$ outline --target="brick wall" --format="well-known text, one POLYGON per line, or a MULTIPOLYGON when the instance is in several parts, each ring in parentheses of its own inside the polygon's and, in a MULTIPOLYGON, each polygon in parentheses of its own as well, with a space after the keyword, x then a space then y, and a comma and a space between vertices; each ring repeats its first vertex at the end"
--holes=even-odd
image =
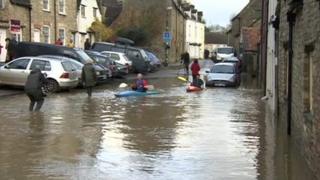
MULTIPOLYGON (((296 14, 296 22, 293 31, 293 44, 292 95, 292 138, 300 151, 302 153, 310 167, 316 174, 319 179, 320 177, 320 124, 320 94, 319 90, 320 86, 320 74, 316 72, 320 67, 319 58, 320 60, 320 18, 319 1, 315 0, 304 0, 303 9, 296 14), (306 85, 304 69, 309 56, 312 56, 313 72, 312 77, 313 89, 313 110, 310 112, 306 110, 306 105, 304 99, 307 94, 304 89, 306 85), (308 47, 313 47, 313 50, 308 51, 308 47)), ((288 80, 287 76, 288 64, 288 38, 289 26, 287 20, 287 13, 290 7, 289 2, 291 1, 281 1, 280 40, 279 75, 279 87, 278 91, 279 95, 279 109, 280 114, 279 118, 283 121, 287 120, 286 111, 287 113, 287 84, 288 80)))

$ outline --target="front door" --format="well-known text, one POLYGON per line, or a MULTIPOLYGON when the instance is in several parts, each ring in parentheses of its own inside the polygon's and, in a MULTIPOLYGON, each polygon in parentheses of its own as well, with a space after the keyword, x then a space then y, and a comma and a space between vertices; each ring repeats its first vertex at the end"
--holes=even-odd
POLYGON ((40 31, 36 29, 35 31, 34 29, 33 40, 35 42, 40 42, 40 31))
POLYGON ((1 50, 0 51, 1 51, 0 56, 0 62, 5 62, 6 56, 7 51, 6 51, 5 47, 6 43, 5 41, 6 37, 6 29, 0 29, 0 46, 2 46, 1 50))

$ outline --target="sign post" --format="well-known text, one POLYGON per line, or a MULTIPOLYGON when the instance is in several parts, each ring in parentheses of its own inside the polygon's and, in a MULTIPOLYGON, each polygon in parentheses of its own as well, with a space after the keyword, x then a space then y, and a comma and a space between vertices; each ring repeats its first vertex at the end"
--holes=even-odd
POLYGON ((165 43, 165 59, 164 66, 168 66, 168 60, 170 45, 173 38, 171 32, 167 31, 163 33, 163 40, 165 43))

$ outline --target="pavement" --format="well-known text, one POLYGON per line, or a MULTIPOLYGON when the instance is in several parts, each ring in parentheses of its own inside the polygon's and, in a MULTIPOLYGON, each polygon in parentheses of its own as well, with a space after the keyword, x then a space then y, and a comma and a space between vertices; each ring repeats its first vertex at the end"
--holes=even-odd
POLYGON ((0 87, 0 97, 10 96, 15 95, 22 94, 23 92, 22 90, 12 89, 4 88, 0 87))

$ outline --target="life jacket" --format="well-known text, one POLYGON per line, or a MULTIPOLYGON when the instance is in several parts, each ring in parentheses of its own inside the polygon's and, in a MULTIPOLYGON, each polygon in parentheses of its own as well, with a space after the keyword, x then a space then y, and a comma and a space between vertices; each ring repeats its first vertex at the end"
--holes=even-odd
POLYGON ((136 83, 137 91, 143 92, 147 90, 146 85, 147 87, 147 81, 145 80, 137 80, 136 83))

